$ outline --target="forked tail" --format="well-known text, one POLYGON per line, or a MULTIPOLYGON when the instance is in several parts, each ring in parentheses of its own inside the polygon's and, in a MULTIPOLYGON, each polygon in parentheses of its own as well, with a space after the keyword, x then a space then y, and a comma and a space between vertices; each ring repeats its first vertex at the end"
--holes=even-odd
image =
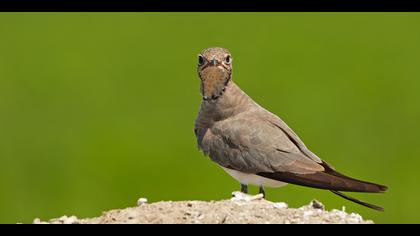
POLYGON ((366 207, 379 211, 384 211, 384 208, 383 208, 379 206, 368 203, 362 201, 349 196, 342 193, 338 191, 334 190, 329 190, 333 193, 343 198, 366 207))

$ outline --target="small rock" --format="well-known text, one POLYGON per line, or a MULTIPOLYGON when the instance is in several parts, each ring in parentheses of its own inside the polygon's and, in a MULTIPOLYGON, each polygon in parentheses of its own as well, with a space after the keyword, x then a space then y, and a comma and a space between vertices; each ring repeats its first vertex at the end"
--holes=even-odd
POLYGON ((287 204, 283 202, 276 202, 278 203, 274 203, 273 206, 274 208, 279 209, 284 209, 288 208, 288 204, 287 204))
POLYGON ((147 198, 139 198, 137 202, 137 206, 141 206, 142 205, 147 204, 148 201, 147 198))
POLYGON ((69 217, 65 215, 66 216, 63 216, 59 218, 50 220, 49 223, 52 224, 78 224, 79 222, 76 216, 73 216, 69 217))
POLYGON ((232 201, 243 201, 248 202, 256 200, 260 200, 264 198, 264 194, 250 195, 240 192, 233 192, 232 195, 232 201))
POLYGON ((312 208, 317 209, 319 209, 324 210, 325 208, 325 207, 322 203, 317 200, 313 200, 310 204, 312 208))
POLYGON ((78 220, 76 216, 70 216, 72 217, 68 217, 62 220, 63 222, 63 224, 77 224, 78 222, 78 220))
POLYGON ((341 219, 345 219, 347 217, 347 213, 346 215, 345 211, 340 211, 338 210, 334 209, 330 212, 332 213, 336 216, 340 218, 341 219))
POLYGON ((39 219, 39 218, 35 218, 37 219, 34 219, 33 224, 47 224, 47 222, 44 222, 39 219))
POLYGON ((350 216, 351 217, 355 219, 360 222, 364 220, 363 219, 360 215, 355 213, 351 213, 350 216))

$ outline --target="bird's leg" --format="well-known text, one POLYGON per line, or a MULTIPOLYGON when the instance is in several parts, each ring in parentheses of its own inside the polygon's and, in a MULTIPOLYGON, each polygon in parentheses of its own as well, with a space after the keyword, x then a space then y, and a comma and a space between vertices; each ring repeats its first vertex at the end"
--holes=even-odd
POLYGON ((259 193, 263 195, 263 197, 264 199, 266 195, 265 192, 264 187, 262 186, 260 186, 259 189, 259 193))
POLYGON ((245 184, 241 184, 241 192, 247 194, 248 194, 248 186, 245 184))

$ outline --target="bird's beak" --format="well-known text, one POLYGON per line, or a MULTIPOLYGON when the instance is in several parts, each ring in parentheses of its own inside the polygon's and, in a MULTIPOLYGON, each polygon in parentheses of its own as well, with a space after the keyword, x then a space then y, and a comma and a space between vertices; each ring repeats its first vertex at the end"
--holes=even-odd
POLYGON ((213 58, 214 59, 210 60, 210 64, 214 66, 218 65, 217 64, 217 60, 213 58))

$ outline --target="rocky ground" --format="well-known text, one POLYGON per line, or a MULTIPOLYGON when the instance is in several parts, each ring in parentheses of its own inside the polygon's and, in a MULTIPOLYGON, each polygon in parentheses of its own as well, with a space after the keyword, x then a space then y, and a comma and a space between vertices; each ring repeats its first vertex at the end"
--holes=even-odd
POLYGON ((39 219, 34 220, 34 224, 144 224, 209 224, 372 224, 373 222, 369 220, 363 220, 360 215, 334 209, 330 211, 326 211, 321 203, 315 200, 308 205, 297 208, 288 208, 287 204, 282 202, 275 203, 262 199, 260 195, 252 196, 234 192, 232 199, 219 201, 180 201, 174 202, 170 201, 153 203, 149 204, 145 198, 140 198, 136 207, 113 210, 106 212, 101 216, 89 219, 79 219, 74 216, 69 217, 65 216, 47 221, 43 221, 39 219))

